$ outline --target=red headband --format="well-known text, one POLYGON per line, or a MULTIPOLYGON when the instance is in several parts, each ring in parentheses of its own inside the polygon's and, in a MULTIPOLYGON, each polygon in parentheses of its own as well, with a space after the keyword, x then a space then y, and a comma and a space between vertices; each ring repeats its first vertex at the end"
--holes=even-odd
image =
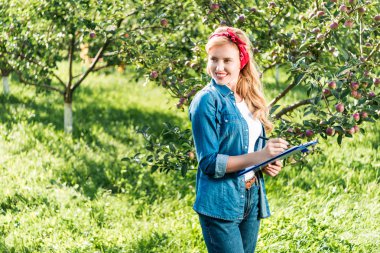
POLYGON ((249 55, 245 47, 246 43, 242 40, 234 33, 232 29, 228 28, 227 27, 227 32, 219 33, 214 34, 209 37, 209 39, 214 38, 212 37, 218 36, 216 37, 224 36, 231 40, 232 42, 236 44, 239 50, 240 58, 240 65, 241 63, 240 69, 243 69, 246 64, 248 63, 249 59, 249 55))

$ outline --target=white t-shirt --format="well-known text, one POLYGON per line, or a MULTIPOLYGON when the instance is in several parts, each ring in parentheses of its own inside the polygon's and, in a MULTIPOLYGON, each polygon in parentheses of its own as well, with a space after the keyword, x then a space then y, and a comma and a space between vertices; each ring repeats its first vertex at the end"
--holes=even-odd
MULTIPOLYGON (((243 99, 241 102, 237 103, 236 104, 239 110, 246 121, 248 125, 249 133, 249 140, 248 153, 254 152, 254 147, 256 142, 258 138, 261 134, 262 132, 262 127, 261 123, 258 119, 253 117, 252 113, 249 110, 247 104, 243 99)), ((254 173, 255 172, 251 171, 245 174, 245 179, 246 181, 250 179, 254 176, 254 173)))

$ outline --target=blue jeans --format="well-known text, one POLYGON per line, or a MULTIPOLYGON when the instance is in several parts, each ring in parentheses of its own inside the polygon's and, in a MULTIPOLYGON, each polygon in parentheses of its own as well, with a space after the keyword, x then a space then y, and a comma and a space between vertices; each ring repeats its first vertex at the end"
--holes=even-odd
POLYGON ((228 221, 199 214, 200 224, 201 224, 203 236, 209 253, 254 253, 255 249, 260 225, 260 221, 258 213, 259 189, 259 185, 253 185, 250 189, 245 191, 245 197, 244 218, 241 220, 228 221))

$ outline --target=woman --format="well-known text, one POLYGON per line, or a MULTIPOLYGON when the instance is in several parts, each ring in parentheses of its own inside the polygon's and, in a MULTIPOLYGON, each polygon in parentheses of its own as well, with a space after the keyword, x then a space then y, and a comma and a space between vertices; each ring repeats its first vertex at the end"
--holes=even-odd
MULTIPOLYGON (((284 151, 289 144, 283 139, 271 139, 266 143, 265 132, 271 131, 273 127, 268 118, 268 111, 262 91, 258 72, 255 67, 248 36, 239 29, 228 27, 219 27, 209 38, 206 48, 208 56, 207 72, 212 78, 211 82, 195 95, 190 107, 189 112, 198 162, 198 169, 196 183, 196 200, 193 208, 199 215, 200 222, 204 239, 209 252, 229 252, 234 253, 247 252, 251 253, 255 250, 260 223, 260 219, 270 216, 262 172, 255 173, 251 172, 239 176, 238 172, 248 167, 262 162, 284 151)), ((282 168, 281 162, 276 162, 261 170, 270 176, 276 176, 282 168)))

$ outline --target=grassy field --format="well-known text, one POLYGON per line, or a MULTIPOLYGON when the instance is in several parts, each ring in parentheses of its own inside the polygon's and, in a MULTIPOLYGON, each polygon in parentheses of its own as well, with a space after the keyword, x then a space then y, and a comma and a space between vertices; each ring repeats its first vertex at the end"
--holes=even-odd
MULTIPOLYGON (((148 124, 154 132, 159 132, 165 121, 188 129, 187 113, 175 109, 176 102, 167 95, 165 91, 150 84, 144 86, 117 74, 107 76, 99 74, 91 76, 74 96, 74 129, 73 138, 63 134, 63 98, 54 93, 36 93, 34 88, 23 86, 14 82, 11 85, 12 96, 0 97, 0 252, 206 252, 196 214, 193 210, 195 174, 191 171, 185 179, 177 173, 161 174, 121 161, 123 157, 132 155, 140 151, 143 145, 143 138, 135 132, 148 124)), ((257 252, 380 252, 380 161, 379 154, 380 122, 366 125, 367 134, 344 140, 340 148, 334 138, 321 143, 324 154, 313 156, 308 164, 302 167, 286 167, 277 178, 267 178, 267 189, 272 212, 272 216, 262 222, 257 252)), ((275 96, 275 84, 268 88, 268 98, 275 96)))

